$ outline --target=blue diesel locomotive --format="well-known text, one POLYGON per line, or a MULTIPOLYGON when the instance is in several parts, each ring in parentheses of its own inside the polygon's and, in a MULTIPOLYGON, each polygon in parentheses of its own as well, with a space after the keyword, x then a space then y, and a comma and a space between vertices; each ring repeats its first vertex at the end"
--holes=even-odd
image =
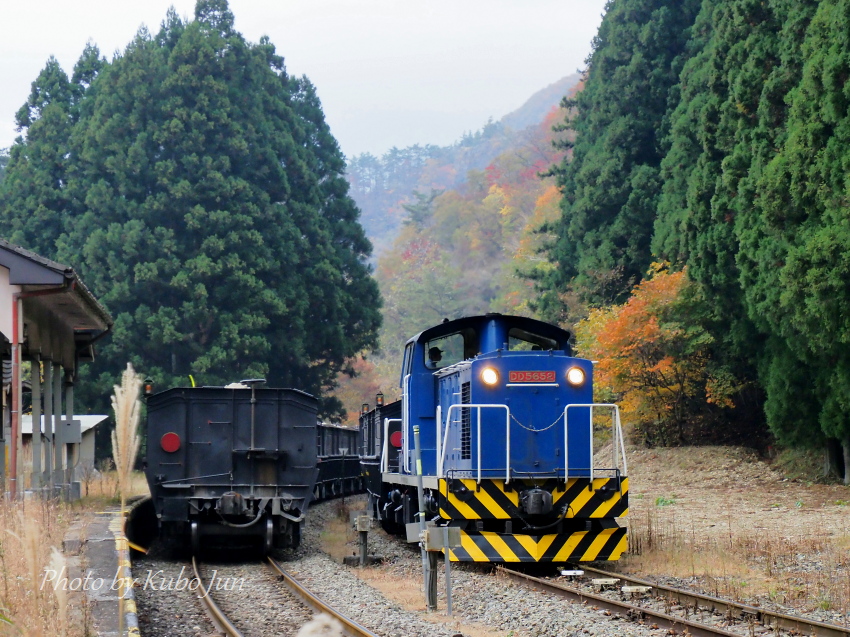
POLYGON ((429 524, 459 527, 462 546, 451 549, 450 558, 455 561, 494 562, 567 562, 618 559, 627 547, 626 528, 618 523, 628 512, 628 478, 618 411, 615 406, 592 404, 592 362, 572 356, 569 331, 530 318, 489 314, 443 322, 412 337, 405 346, 401 377, 402 401, 363 410, 360 423, 362 472, 374 513, 386 528, 399 532, 415 521, 418 510, 417 476, 414 460, 414 426, 419 428, 425 509, 429 524), (594 414, 611 414, 611 457, 599 466, 594 465, 593 440, 594 414))

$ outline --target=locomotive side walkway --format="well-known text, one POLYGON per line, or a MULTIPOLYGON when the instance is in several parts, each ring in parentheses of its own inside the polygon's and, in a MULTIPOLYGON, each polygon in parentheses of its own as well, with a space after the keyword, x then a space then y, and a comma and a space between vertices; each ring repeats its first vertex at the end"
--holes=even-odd
MULTIPOLYGON (((119 597, 124 590, 124 635, 139 636, 139 632, 128 543, 118 507, 96 513, 70 528, 64 537, 63 548, 68 564, 68 585, 73 591, 78 577, 80 585, 76 594, 87 596, 86 602, 91 613, 90 622, 93 634, 103 637, 119 637, 119 597)), ((129 507, 130 511, 142 500, 138 501, 129 507)))

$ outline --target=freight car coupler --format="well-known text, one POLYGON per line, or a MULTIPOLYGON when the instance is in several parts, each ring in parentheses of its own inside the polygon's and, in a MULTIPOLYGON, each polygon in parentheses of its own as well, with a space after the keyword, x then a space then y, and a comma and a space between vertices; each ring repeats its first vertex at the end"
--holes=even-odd
POLYGON ((239 493, 231 491, 222 495, 216 502, 216 510, 219 515, 227 515, 238 516, 248 513, 244 497, 239 493))

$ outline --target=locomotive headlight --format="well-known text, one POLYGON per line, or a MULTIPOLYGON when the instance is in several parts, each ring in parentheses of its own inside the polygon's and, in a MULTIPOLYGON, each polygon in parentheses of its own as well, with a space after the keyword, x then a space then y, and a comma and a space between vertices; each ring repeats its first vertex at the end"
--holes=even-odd
POLYGON ((481 380, 487 385, 492 386, 497 383, 499 379, 499 375, 497 371, 493 368, 488 367, 484 369, 481 373, 481 380))
POLYGON ((585 381, 585 372, 581 368, 577 367, 573 367, 568 370, 566 377, 568 382, 572 385, 577 387, 582 385, 585 381))

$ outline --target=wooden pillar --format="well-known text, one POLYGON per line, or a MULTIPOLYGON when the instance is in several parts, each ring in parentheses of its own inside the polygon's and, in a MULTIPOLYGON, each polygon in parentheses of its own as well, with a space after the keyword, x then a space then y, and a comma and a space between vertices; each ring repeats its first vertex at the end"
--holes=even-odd
POLYGON ((31 446, 33 459, 31 485, 33 490, 39 489, 42 485, 42 454, 41 415, 42 411, 41 404, 41 384, 40 359, 39 355, 35 355, 31 361, 32 414, 32 439, 31 446))
POLYGON ((22 327, 22 315, 19 294, 15 292, 12 303, 13 319, 11 346, 11 384, 10 391, 11 395, 10 428, 10 464, 9 471, 10 475, 9 486, 10 498, 14 499, 22 495, 24 490, 23 477, 21 469, 22 463, 22 434, 21 430, 22 412, 21 345, 22 327))

